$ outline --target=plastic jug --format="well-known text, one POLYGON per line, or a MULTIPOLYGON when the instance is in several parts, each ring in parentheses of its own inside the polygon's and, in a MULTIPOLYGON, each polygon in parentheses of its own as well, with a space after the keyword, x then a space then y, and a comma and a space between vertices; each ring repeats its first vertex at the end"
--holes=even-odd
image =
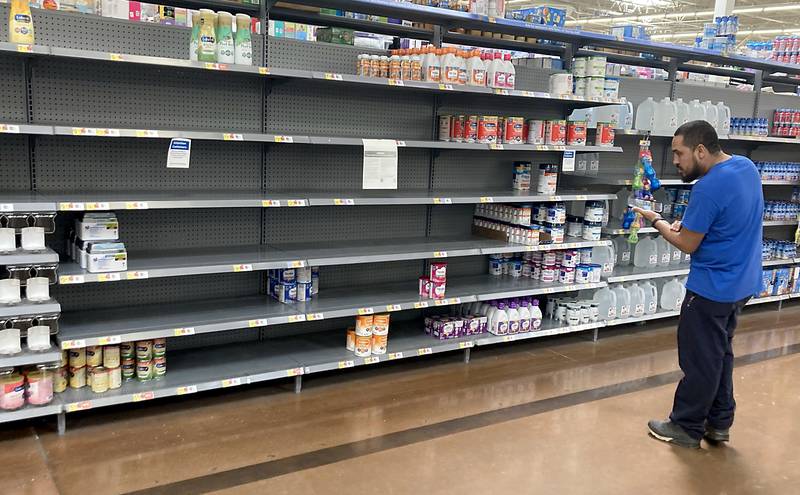
POLYGON ((718 128, 719 119, 718 118, 718 111, 717 107, 707 100, 702 103, 705 109, 706 116, 706 120, 710 125, 716 129, 718 128))
POLYGON ((515 83, 516 73, 515 68, 511 61, 511 53, 506 53, 503 58, 503 68, 505 75, 505 88, 510 89, 515 89, 515 83))
POLYGON ((718 118, 718 122, 717 131, 719 135, 725 136, 730 133, 731 109, 722 102, 718 102, 716 106, 717 110, 718 118))
POLYGON ((616 259, 616 264, 619 266, 630 266, 631 262, 631 244, 627 242, 626 236, 620 235, 613 238, 613 244, 615 249, 616 259))
POLYGON ((217 62, 222 63, 231 64, 235 63, 235 43, 233 33, 233 22, 234 16, 230 13, 222 11, 217 13, 216 33, 217 45, 217 62))
POLYGON ((217 62, 217 55, 216 20, 216 15, 211 9, 200 9, 200 22, 198 48, 197 50, 198 60, 202 62, 217 62))
POLYGON ((684 254, 678 248, 671 244, 671 259, 669 264, 672 266, 676 266, 680 264, 683 258, 684 254))
POLYGON ((689 113, 690 111, 689 104, 685 103, 681 98, 677 98, 675 101, 677 113, 677 125, 680 126, 689 121, 689 113))
POLYGON ((673 311, 679 309, 683 299, 684 293, 684 289, 681 283, 676 278, 672 278, 669 282, 665 283, 661 295, 660 304, 662 309, 668 311, 673 311))
POLYGON ((640 282, 640 286, 644 292, 645 296, 645 314, 653 314, 657 312, 658 308, 658 293, 657 288, 655 284, 648 280, 641 283, 640 282))
POLYGON ((615 292, 608 287, 603 287, 595 292, 592 300, 598 304, 599 315, 601 320, 614 320, 617 316, 617 297, 615 292))
POLYGON ((520 332, 520 315, 518 311, 518 305, 512 301, 509 305, 509 309, 507 310, 508 320, 508 334, 515 334, 520 332))
POLYGON ((534 299, 529 307, 529 309, 531 316, 531 331, 538 330, 541 326, 542 321, 543 317, 541 310, 539 306, 539 299, 534 299))
POLYGON ((9 11, 8 24, 9 40, 11 43, 34 44, 34 27, 29 2, 26 0, 12 0, 9 11))
POLYGON ((192 29, 190 39, 189 60, 193 61, 197 61, 198 57, 197 52, 199 43, 200 21, 200 11, 192 11, 192 29))
POLYGON ((436 49, 430 46, 426 51, 422 61, 422 76, 424 81, 429 82, 440 82, 441 78, 441 62, 436 49))
POLYGON ((235 63, 243 65, 252 65, 252 50, 251 27, 251 16, 239 13, 235 15, 236 28, 237 28, 234 39, 235 43, 235 63))
POLYGON ((656 108, 656 103, 651 96, 640 104, 637 110, 635 120, 635 129, 642 131, 652 131, 654 126, 654 120, 656 108))
POLYGON ((645 236, 640 238, 638 243, 635 245, 634 256, 634 266, 639 267, 649 267, 651 268, 657 266, 659 258, 658 255, 658 248, 655 240, 648 236, 645 236))
POLYGON ((664 97, 656 106, 653 128, 653 133, 660 135, 671 135, 677 127, 677 110, 675 102, 671 101, 668 97, 664 97))
POLYGON ((607 277, 612 274, 615 263, 615 258, 613 248, 610 246, 596 246, 592 248, 592 264, 600 264, 602 267, 602 276, 607 277))
POLYGON ((624 319, 630 317, 631 303, 631 296, 630 291, 621 284, 616 284, 612 289, 616 296, 616 307, 617 317, 620 319, 624 319))
POLYGON ((631 316, 636 317, 640 317, 645 314, 646 306, 646 296, 645 291, 641 286, 636 283, 634 283, 627 287, 631 298, 630 306, 631 316))
POLYGON ((696 98, 689 103, 689 121, 700 120, 706 120, 706 112, 705 108, 696 98))
POLYGON ((519 332, 522 333, 531 332, 531 314, 529 308, 530 302, 526 299, 522 299, 519 304, 518 312, 519 314, 519 332))
POLYGON ((482 60, 481 61, 480 51, 476 49, 470 52, 470 56, 467 61, 468 85, 473 86, 486 87, 486 68, 482 60))
POLYGON ((658 251, 658 266, 665 267, 669 266, 671 262, 672 256, 672 246, 663 236, 659 236, 656 240, 657 247, 658 251))

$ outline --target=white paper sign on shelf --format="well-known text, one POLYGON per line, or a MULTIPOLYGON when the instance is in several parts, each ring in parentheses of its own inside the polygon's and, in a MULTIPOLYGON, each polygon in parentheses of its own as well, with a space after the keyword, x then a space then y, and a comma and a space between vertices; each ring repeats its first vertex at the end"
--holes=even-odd
POLYGON ((398 159, 397 142, 393 140, 363 139, 364 154, 363 159, 363 170, 362 189, 397 189, 398 167, 398 159))
POLYGON ((575 166, 576 150, 567 150, 563 152, 562 165, 562 172, 572 172, 575 170, 575 166))
POLYGON ((170 141, 167 163, 167 168, 189 168, 191 148, 191 140, 186 138, 172 138, 170 141))

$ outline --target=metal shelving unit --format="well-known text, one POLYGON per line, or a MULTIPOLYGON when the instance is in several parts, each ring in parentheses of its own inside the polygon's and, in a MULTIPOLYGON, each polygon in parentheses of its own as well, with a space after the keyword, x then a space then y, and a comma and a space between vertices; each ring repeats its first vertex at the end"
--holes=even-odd
POLYGON ((42 250, 32 251, 24 250, 20 248, 12 252, 0 252, 0 266, 25 264, 48 263, 57 263, 59 260, 58 254, 48 247, 42 250))
MULTIPOLYGON (((424 334, 414 312, 392 320, 388 355, 357 358, 344 348, 344 330, 319 333, 324 320, 373 313, 406 311, 441 312, 456 304, 527 295, 543 296, 605 286, 607 282, 564 285, 486 275, 486 255, 610 245, 608 238, 595 242, 569 237, 565 243, 528 246, 471 236, 472 204, 609 200, 615 195, 587 188, 559 190, 555 196, 510 191, 510 160, 561 161, 560 151, 622 153, 622 147, 479 144, 436 141, 435 116, 441 113, 521 114, 529 118, 564 118, 573 108, 606 104, 610 101, 547 94, 549 72, 519 65, 517 90, 496 90, 354 76, 358 48, 254 37, 254 67, 184 61, 189 33, 172 27, 42 11, 36 17, 38 46, 0 44, 0 82, 0 139, 10 179, 0 194, 0 212, 59 212, 51 251, 24 258, 31 263, 57 262, 67 229, 79 211, 119 211, 121 238, 129 248, 129 271, 113 274, 90 274, 73 264, 61 264, 54 295, 65 307, 56 339, 62 349, 157 337, 182 337, 171 342, 167 377, 147 383, 127 382, 121 389, 98 395, 87 389, 66 391, 50 406, 0 414, 0 422, 58 413, 62 432, 64 413, 294 376, 299 391, 301 375, 458 350, 468 359, 472 347, 591 330, 675 316, 676 311, 569 327, 548 320, 535 332, 507 336, 481 335, 442 342, 424 334), (395 140, 400 148, 398 191, 361 191, 361 138, 395 140), (303 303, 282 304, 267 297, 265 269, 320 265, 321 285, 319 296, 303 303), (447 300, 420 299, 416 278, 424 272, 426 259, 448 260, 447 300), (190 170, 165 170, 163 161, 165 140, 174 137, 194 138, 190 170), (150 94, 148 107, 131 104, 129 94, 150 94), (290 323, 290 337, 273 335, 268 327, 290 323)), ((434 30, 325 16, 278 7, 237 5, 221 0, 182 0, 185 5, 211 5, 300 22, 304 19, 398 35, 500 48, 537 50, 566 58, 587 46, 644 52, 674 58, 683 69, 690 60, 732 64, 765 72, 800 73, 795 67, 654 43, 478 16, 384 0, 302 0, 298 3, 397 17, 445 27, 434 30), (449 32, 454 27, 556 40, 565 46, 528 43, 449 32)), ((0 308, 0 317, 61 312, 56 301, 0 308)), ((650 273, 618 267, 608 283, 686 273, 684 266, 650 273)), ((786 104, 763 94, 752 109, 754 115, 786 104)), ((585 178, 587 185, 625 185, 625 179, 585 178)), ((729 138, 738 140, 795 145, 791 140, 729 138)), ((752 304, 788 300, 794 294, 754 300, 752 304)), ((796 260, 773 260, 764 265, 792 264, 796 260)), ((664 59, 642 62, 670 68, 664 59)), ((603 233, 622 233, 613 223, 603 233)), ((684 92, 708 90, 681 85, 684 92)))
POLYGON ((49 301, 39 302, 33 302, 23 298, 20 303, 14 304, 4 304, 0 305, 0 318, 5 318, 9 317, 37 315, 55 313, 61 312, 61 306, 51 298, 49 301))
POLYGON ((54 345, 50 349, 43 351, 32 351, 26 347, 20 353, 12 355, 0 355, 0 368, 22 366, 44 363, 49 363, 61 361, 61 353, 58 347, 54 345))

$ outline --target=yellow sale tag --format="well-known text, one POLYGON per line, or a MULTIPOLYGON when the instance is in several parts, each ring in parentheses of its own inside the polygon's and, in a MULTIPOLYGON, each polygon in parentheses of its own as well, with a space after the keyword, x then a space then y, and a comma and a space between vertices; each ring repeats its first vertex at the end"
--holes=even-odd
POLYGON ((236 377, 238 378, 233 378, 222 380, 221 383, 222 388, 226 388, 228 387, 241 385, 241 378, 236 377))
POLYGON ((450 198, 433 198, 433 203, 436 204, 452 204, 452 199, 450 198))
POLYGON ((390 360, 401 359, 404 357, 402 352, 397 352, 393 353, 389 353, 388 355, 388 359, 390 360))
POLYGON ((403 80, 395 79, 390 79, 389 78, 388 83, 390 86, 404 86, 404 82, 403 80))
POLYGON ((364 308, 359 308, 358 310, 358 314, 361 315, 367 315, 374 314, 374 309, 371 307, 366 307, 364 308))
POLYGON ((354 205, 354 199, 347 198, 345 199, 335 198, 334 200, 334 204, 338 206, 340 206, 345 205, 350 206, 354 205))
POLYGON ((460 304, 461 302, 460 298, 452 298, 448 301, 450 301, 450 304, 456 305, 454 304, 460 304))
POLYGON ((228 133, 224 133, 223 136, 223 140, 226 141, 241 141, 244 139, 243 138, 242 134, 228 133))
POLYGON ((355 364, 353 360, 349 360, 345 361, 340 361, 338 364, 338 368, 341 369, 354 367, 355 364))
POLYGON ((364 359, 364 363, 367 364, 374 364, 379 362, 380 361, 379 357, 375 356, 371 356, 364 359))
POLYGON ((449 305, 449 300, 445 299, 440 299, 442 300, 437 300, 433 303, 437 306, 449 305))
POLYGON ((110 345, 117 344, 121 343, 121 336, 108 336, 104 337, 99 337, 98 340, 98 345, 110 345))
POLYGON ((279 143, 293 143, 293 136, 274 136, 274 142, 279 143))
POLYGON ((119 137, 120 135, 119 129, 100 128, 96 130, 96 136, 113 137, 119 137))
POLYGON ((133 402, 136 402, 150 400, 154 399, 154 392, 150 391, 146 392, 138 393, 133 394, 132 399, 133 402))
POLYGON ((299 315, 292 315, 288 316, 288 322, 291 323, 301 322, 306 321, 306 317, 304 313, 299 315))
POLYGON ((233 271, 236 272, 248 272, 253 270, 253 266, 250 264, 240 264, 236 265, 233 265, 233 271))
POLYGON ((470 348, 474 347, 474 343, 473 341, 469 341, 467 342, 463 342, 459 343, 459 348, 461 349, 470 348))
POLYGON ((414 308, 416 309, 427 308, 428 306, 428 302, 426 301, 422 301, 414 303, 414 308))
POLYGON ((28 44, 18 44, 17 47, 17 51, 23 53, 32 53, 33 49, 32 45, 28 44))
POLYGON ((392 312, 401 310, 401 306, 397 304, 391 304, 386 306, 386 311, 392 312))
POLYGON ((174 336, 181 336, 194 335, 195 331, 194 327, 187 327, 183 328, 176 328, 173 332, 174 336))
POLYGON ((306 200, 304 199, 297 199, 291 200, 291 199, 287 201, 287 205, 290 207, 305 207, 306 205, 306 200))
POLYGON ((12 133, 16 134, 20 132, 19 127, 18 125, 6 124, 0 124, 0 133, 12 133))
POLYGON ((100 282, 119 281, 121 277, 120 273, 101 273, 103 274, 99 274, 97 279, 99 283, 100 282))
POLYGON ((176 390, 176 394, 179 395, 192 394, 197 392, 197 386, 195 385, 188 385, 190 386, 178 387, 176 390))
POLYGON ((109 55, 109 59, 112 61, 123 61, 124 59, 122 55, 120 54, 114 53, 110 53, 109 55))
POLYGON ((125 208, 131 210, 148 209, 150 205, 146 202, 126 202, 125 204, 125 208))
POLYGON ((258 67, 258 73, 261 75, 269 75, 270 73, 270 71, 268 67, 258 67))
POLYGON ((82 339, 80 340, 71 340, 63 341, 60 347, 64 350, 86 347, 86 341, 82 339))
POLYGON ((67 412, 73 412, 77 411, 88 410, 92 408, 93 406, 91 401, 83 401, 79 402, 67 404, 66 409, 67 412))
POLYGON ((301 375, 305 374, 303 368, 293 368, 295 369, 291 369, 287 370, 287 376, 292 377, 301 375))
POLYGON ((492 203, 494 202, 493 197, 481 197, 480 200, 481 203, 492 203))
POLYGON ((433 254, 434 258, 444 258, 448 257, 448 255, 447 251, 435 251, 433 254))
POLYGON ((143 138, 157 138, 159 135, 157 130, 136 130, 135 133, 136 137, 143 138))
POLYGON ((451 91, 454 89, 452 85, 450 84, 439 84, 439 89, 442 90, 447 91, 451 91))
POLYGON ((495 94, 502 95, 509 95, 509 91, 506 89, 495 89, 495 94))
POLYGON ((262 207, 280 207, 280 201, 278 200, 262 200, 262 207))
POLYGON ((341 74, 333 73, 326 73, 325 72, 324 79, 329 80, 340 81, 344 80, 341 74))
POLYGON ((305 262, 301 260, 296 260, 298 261, 293 261, 288 263, 288 267, 291 268, 300 268, 305 266, 305 262))
POLYGON ((63 202, 59 204, 59 210, 64 211, 84 211, 85 207, 84 203, 77 203, 63 202))
POLYGON ((253 320, 249 320, 247 325, 251 328, 256 327, 267 326, 267 319, 257 319, 253 320))
POLYGON ((311 314, 307 314, 306 317, 306 321, 314 321, 323 320, 324 318, 324 314, 322 313, 313 313, 311 314))
POLYGON ((504 150, 503 144, 497 143, 492 143, 488 146, 493 150, 504 150))
POLYGON ((129 271, 131 272, 127 272, 126 277, 129 280, 133 280, 148 279, 149 277, 149 272, 147 271, 129 271))
POLYGON ((507 342, 514 341, 516 337, 515 335, 505 335, 502 340, 503 342, 507 342))
POLYGON ((432 354, 432 348, 428 347, 429 348, 422 348, 418 350, 418 355, 420 356, 424 355, 428 355, 432 354))
POLYGON ((59 284, 65 285, 68 284, 81 284, 85 282, 84 275, 60 275, 59 278, 59 284))

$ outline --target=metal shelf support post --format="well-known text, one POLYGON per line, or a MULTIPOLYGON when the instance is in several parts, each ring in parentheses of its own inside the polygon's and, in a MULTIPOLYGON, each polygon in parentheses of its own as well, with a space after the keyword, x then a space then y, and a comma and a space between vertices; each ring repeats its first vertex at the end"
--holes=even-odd
POLYGON ((465 364, 469 364, 471 355, 471 349, 469 348, 465 348, 464 351, 463 360, 465 364))
POLYGON ((64 436, 66 429, 66 411, 61 411, 57 416, 57 431, 59 436, 64 436))
POLYGON ((302 389, 302 375, 296 375, 295 378, 294 389, 295 387, 295 394, 297 394, 301 393, 302 389))

